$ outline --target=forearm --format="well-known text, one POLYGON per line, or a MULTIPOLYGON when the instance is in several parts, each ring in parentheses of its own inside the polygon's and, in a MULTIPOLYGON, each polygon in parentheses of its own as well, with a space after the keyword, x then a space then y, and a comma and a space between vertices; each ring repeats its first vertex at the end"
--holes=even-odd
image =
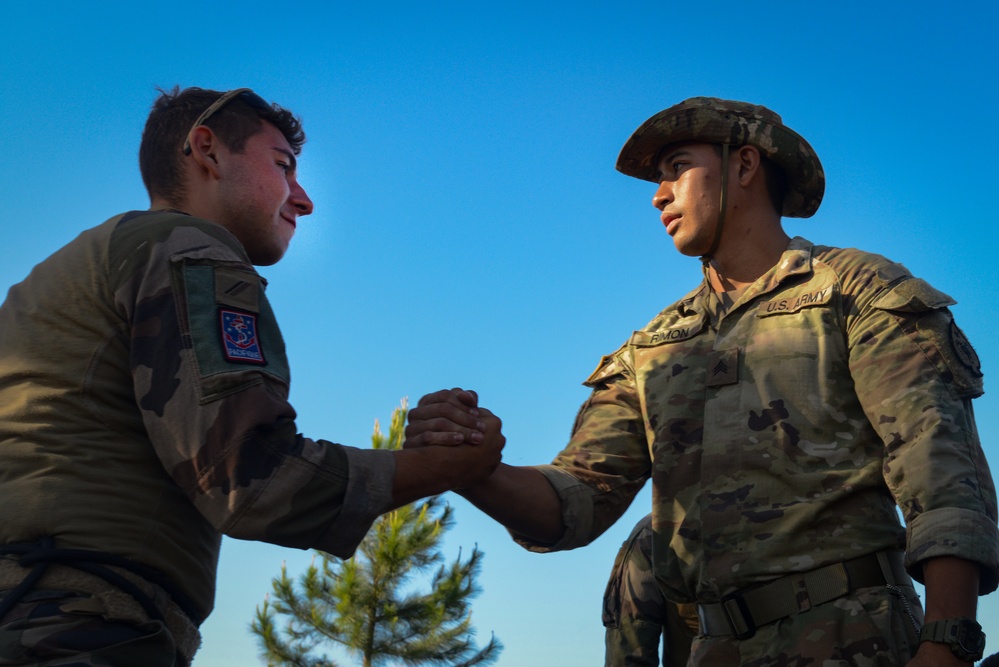
POLYGON ((926 561, 923 568, 926 598, 925 622, 961 617, 976 618, 979 587, 980 567, 976 562, 954 557, 937 557, 926 561))
POLYGON ((543 544, 555 544, 564 533, 561 501, 555 490, 542 473, 532 467, 517 467, 501 464, 488 478, 473 486, 459 490, 460 494, 478 508, 513 532, 543 544))
MULTIPOLYGON (((976 615, 980 575, 980 567, 977 563, 956 557, 943 556, 929 559, 922 565, 926 596, 925 623, 964 617, 974 619, 976 615)), ((935 667, 972 665, 957 658, 946 644, 924 641, 920 645, 916 655, 908 667, 935 667)))
POLYGON ((473 445, 431 446, 393 451, 395 459, 395 473, 392 486, 391 510, 426 497, 439 494, 473 484, 488 476, 499 462, 500 456, 498 449, 493 456, 486 446, 473 445))

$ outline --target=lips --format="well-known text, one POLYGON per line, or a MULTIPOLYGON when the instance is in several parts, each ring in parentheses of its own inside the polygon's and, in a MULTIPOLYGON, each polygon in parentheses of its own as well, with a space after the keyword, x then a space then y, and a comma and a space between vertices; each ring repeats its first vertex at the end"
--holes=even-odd
POLYGON ((680 218, 682 216, 673 214, 667 215, 664 214, 662 217, 662 221, 666 229, 667 233, 671 236, 673 235, 676 229, 676 223, 680 218))

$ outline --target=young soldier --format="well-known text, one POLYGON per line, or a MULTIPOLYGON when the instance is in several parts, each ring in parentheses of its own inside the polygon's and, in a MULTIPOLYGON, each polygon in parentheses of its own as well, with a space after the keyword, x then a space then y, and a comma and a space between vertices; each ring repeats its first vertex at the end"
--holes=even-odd
POLYGON ((401 452, 361 450, 298 435, 288 398, 290 375, 283 342, 255 265, 271 265, 282 257, 301 217, 312 213, 313 204, 297 180, 297 157, 305 138, 299 120, 245 88, 221 92, 191 88, 162 94, 148 117, 140 150, 140 168, 152 202, 151 210, 127 212, 87 231, 40 264, 10 292, 0 311, 0 494, 5 510, 0 527, 0 664, 188 665, 199 643, 198 627, 212 609, 221 534, 349 557, 377 515, 393 507, 481 479, 498 464, 502 440, 476 445, 489 415, 473 410, 474 395, 449 391, 427 414, 463 423, 451 434, 414 426, 408 435, 425 449, 401 452))
POLYGON ((652 116, 633 133, 617 159, 620 172, 658 184, 652 203, 679 253, 703 259, 704 282, 635 333, 584 382, 594 391, 579 413, 570 443, 551 466, 513 467, 501 464, 486 481, 463 491, 471 501, 512 530, 520 544, 539 552, 587 545, 618 518, 647 479, 653 483, 652 529, 655 576, 668 600, 697 603, 701 633, 691 646, 691 665, 965 665, 981 656, 983 637, 975 620, 977 596, 997 588, 996 492, 976 432, 970 400, 983 393, 978 359, 947 308, 955 302, 896 263, 866 252, 819 246, 784 233, 780 216, 810 217, 825 192, 822 166, 810 145, 766 107, 711 98, 692 98, 652 116), (910 574, 926 584, 926 626, 912 586, 910 574), (898 525, 896 502, 907 526, 898 525))

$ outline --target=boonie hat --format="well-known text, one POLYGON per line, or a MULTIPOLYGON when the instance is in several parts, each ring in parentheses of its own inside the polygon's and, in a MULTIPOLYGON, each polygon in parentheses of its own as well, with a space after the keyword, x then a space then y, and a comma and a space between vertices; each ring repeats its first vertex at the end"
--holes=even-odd
POLYGON ((696 141, 717 144, 727 143, 734 147, 752 145, 759 149, 763 155, 782 167, 787 177, 787 192, 784 199, 782 215, 792 217, 810 217, 817 211, 823 197, 825 185, 824 173, 818 156, 805 139, 783 124, 780 115, 763 106, 709 97, 693 97, 654 115, 635 130, 622 149, 616 164, 617 170, 629 176, 657 183, 659 179, 657 155, 664 146, 682 141, 696 141))

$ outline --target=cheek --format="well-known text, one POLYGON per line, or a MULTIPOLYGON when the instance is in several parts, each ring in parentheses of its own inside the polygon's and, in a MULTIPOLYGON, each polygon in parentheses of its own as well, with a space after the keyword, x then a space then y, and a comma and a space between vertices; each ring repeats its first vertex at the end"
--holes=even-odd
POLYGON ((708 208, 716 204, 718 200, 718 193, 716 189, 711 187, 708 181, 704 180, 693 185, 690 189, 692 198, 694 198, 700 208, 708 208))

